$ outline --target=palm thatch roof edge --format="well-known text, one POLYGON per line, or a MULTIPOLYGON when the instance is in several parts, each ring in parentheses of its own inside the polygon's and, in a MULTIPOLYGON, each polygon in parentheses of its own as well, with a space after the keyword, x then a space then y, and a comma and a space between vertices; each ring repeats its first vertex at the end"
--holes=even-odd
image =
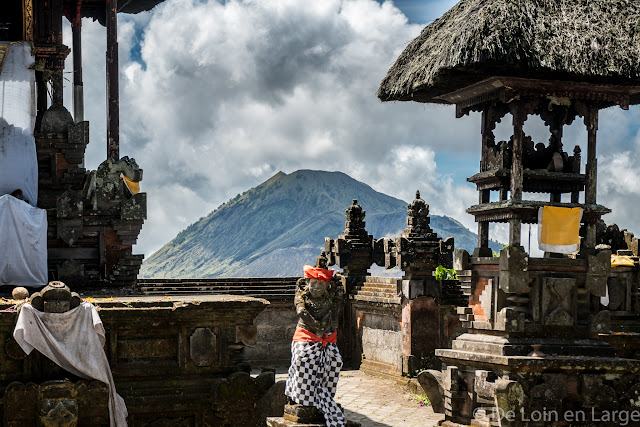
POLYGON ((382 101, 405 100, 440 103, 439 96, 496 75, 599 83, 621 85, 640 85, 640 2, 625 0, 462 0, 440 18, 429 25, 405 48, 380 85, 378 96, 382 101))

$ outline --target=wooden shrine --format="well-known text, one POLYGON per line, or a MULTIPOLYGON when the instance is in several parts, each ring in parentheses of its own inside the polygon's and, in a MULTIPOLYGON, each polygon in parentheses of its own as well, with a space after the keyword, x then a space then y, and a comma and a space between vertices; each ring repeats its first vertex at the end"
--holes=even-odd
MULTIPOLYGON (((623 7, 616 2, 565 3, 560 1, 502 2, 483 0, 463 0, 429 26, 403 52, 380 85, 379 99, 455 104, 456 117, 481 111, 480 171, 467 180, 477 186, 480 202, 467 210, 478 222, 478 245, 473 254, 456 249, 454 265, 469 295, 468 306, 459 308, 460 320, 469 331, 454 340, 450 349, 436 350, 444 369, 424 371, 419 377, 432 402, 445 413, 444 425, 505 426, 534 426, 583 420, 589 425, 617 425, 606 416, 616 409, 630 413, 637 409, 634 403, 640 393, 640 365, 609 344, 612 309, 623 310, 627 327, 640 324, 637 278, 619 293, 615 307, 603 300, 617 275, 611 262, 612 245, 602 245, 601 217, 611 211, 596 202, 597 172, 596 144, 599 110, 611 107, 627 108, 640 102, 640 66, 627 64, 637 54, 632 34, 640 34, 640 23, 632 24, 633 29, 616 27, 639 9, 635 6, 623 7), (521 224, 538 222, 539 209, 544 206, 582 208, 580 251, 572 256, 550 253, 538 259, 526 253, 521 243, 521 224), (563 127, 581 119, 587 130, 585 170, 580 147, 564 150, 563 127), (489 223, 509 223, 509 245, 495 258, 489 247, 489 223), (548 128, 549 141, 536 141, 522 129, 529 116, 539 116, 548 128), (508 141, 496 141, 493 130, 509 112, 514 130, 508 141), (605 51, 600 48, 602 31, 625 32, 605 51), (568 419, 576 413, 586 419, 568 419), (531 192, 545 196, 528 197, 531 192)), ((638 271, 637 251, 635 257, 634 271, 638 271)))

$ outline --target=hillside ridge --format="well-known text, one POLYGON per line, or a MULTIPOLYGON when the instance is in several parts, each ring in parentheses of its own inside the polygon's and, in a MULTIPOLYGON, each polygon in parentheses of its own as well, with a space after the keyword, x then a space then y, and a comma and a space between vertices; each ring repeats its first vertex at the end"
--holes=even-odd
MULTIPOLYGON (((324 237, 335 238, 345 230, 345 209, 356 199, 366 212, 366 230, 376 238, 397 236, 406 226, 407 202, 376 191, 365 183, 360 182, 341 172, 326 172, 306 169, 289 173, 279 172, 261 184, 238 195, 189 226, 144 262, 140 274, 143 278, 246 277, 287 276, 300 274, 302 265, 313 262, 324 246, 324 237)), ((456 246, 470 250, 476 246, 477 236, 457 221, 445 216, 431 215, 431 226, 441 238, 454 237, 456 246)))

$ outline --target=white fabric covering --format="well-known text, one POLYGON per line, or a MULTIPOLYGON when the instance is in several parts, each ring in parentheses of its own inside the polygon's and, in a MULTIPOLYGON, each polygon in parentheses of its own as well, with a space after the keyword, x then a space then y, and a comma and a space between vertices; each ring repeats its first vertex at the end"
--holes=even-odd
POLYGON ((0 195, 9 194, 17 189, 21 189, 25 198, 34 207, 37 203, 37 191, 38 173, 35 140, 33 134, 36 116, 35 71, 28 68, 34 63, 30 44, 25 42, 11 43, 6 53, 0 76, 0 195))
POLYGON ((109 388, 109 402, 110 426, 127 426, 126 418, 128 414, 124 400, 116 392, 115 386, 106 355, 103 348, 105 341, 105 331, 97 310, 91 303, 83 302, 80 306, 64 313, 46 313, 38 311, 28 303, 22 306, 13 335, 15 340, 28 355, 34 348, 67 371, 84 378, 92 378, 107 384, 109 388))
POLYGON ((46 210, 33 207, 28 204, 9 195, 0 195, 0 285, 6 285, 32 287, 40 287, 47 284, 47 217, 46 210))

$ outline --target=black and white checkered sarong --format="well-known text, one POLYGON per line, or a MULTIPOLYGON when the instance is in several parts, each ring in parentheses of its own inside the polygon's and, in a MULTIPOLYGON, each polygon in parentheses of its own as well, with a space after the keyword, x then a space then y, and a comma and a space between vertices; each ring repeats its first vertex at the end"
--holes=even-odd
POLYGON ((321 342, 291 342, 292 359, 285 390, 285 394, 298 404, 308 406, 314 406, 324 413, 327 426, 332 427, 346 426, 346 421, 344 415, 334 400, 340 372, 342 365, 342 360, 336 344, 328 343, 324 348, 321 342))

